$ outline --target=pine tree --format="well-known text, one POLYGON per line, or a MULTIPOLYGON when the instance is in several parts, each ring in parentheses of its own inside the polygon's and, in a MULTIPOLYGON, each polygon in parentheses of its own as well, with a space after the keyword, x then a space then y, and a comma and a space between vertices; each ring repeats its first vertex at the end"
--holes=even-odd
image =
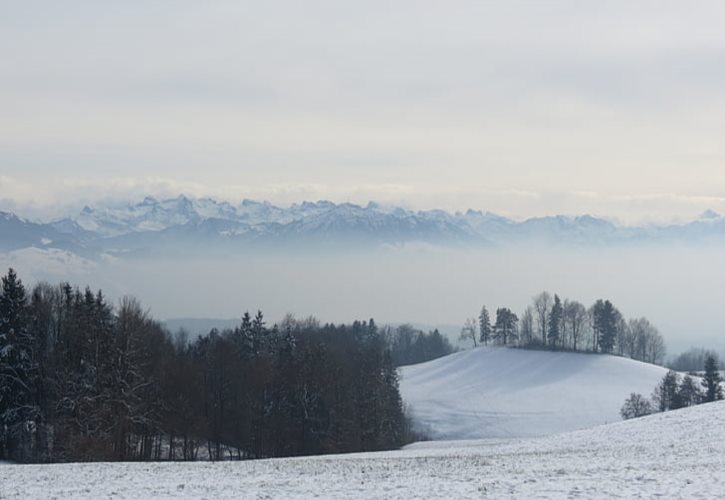
POLYGON ((497 316, 495 326, 495 336, 501 345, 506 345, 511 341, 515 339, 517 335, 517 328, 518 318, 509 308, 499 308, 497 311, 497 316))
POLYGON ((239 353, 243 358, 245 358, 251 355, 253 351, 253 342, 252 319, 250 314, 247 310, 242 317, 241 324, 238 329, 236 342, 239 353))
POLYGON ((480 341, 483 345, 487 345, 491 339, 492 335, 492 329, 489 314, 486 307, 483 306, 480 313, 479 318, 479 323, 480 341))
POLYGON ((702 385, 705 391, 703 402, 711 402, 723 399, 723 393, 721 385, 722 378, 719 372, 719 364, 717 358, 713 355, 708 355, 705 361, 705 372, 703 378, 702 385))
POLYGON ((35 400, 35 394, 38 383, 37 376, 37 364, 34 354, 34 341, 28 329, 27 300, 25 288, 13 269, 9 269, 8 274, 2 278, 2 289, 0 293, 0 454, 23 460, 29 459, 32 452, 27 445, 26 433, 32 432, 38 423, 40 416, 39 408, 35 400))
POLYGON ((259 310, 252 321, 251 327, 252 349, 253 355, 257 356, 261 353, 268 347, 267 342, 267 330, 265 327, 265 323, 263 314, 261 310, 259 310))
POLYGON ((680 407, 687 407, 696 405, 700 403, 703 396, 701 390, 690 375, 686 375, 681 382, 678 394, 678 402, 680 407))
POLYGON ((556 347, 559 342, 561 334, 561 329, 563 314, 563 309, 560 298, 555 293, 554 298, 554 302, 549 317, 549 321, 548 344, 553 347, 556 347))
POLYGON ((614 347, 617 333, 618 312, 609 300, 603 302, 600 300, 595 304, 594 311, 594 327, 596 335, 598 338, 598 345, 601 352, 607 353, 611 353, 614 347))
POLYGON ((679 378, 677 373, 673 370, 669 370, 657 386, 652 396, 654 402, 660 412, 668 411, 678 407, 678 400, 679 378))

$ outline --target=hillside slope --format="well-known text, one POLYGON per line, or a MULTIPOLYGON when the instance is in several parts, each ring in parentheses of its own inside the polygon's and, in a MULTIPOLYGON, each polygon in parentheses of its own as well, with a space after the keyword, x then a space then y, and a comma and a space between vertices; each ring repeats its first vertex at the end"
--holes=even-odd
POLYGON ((527 439, 418 443, 400 451, 238 462, 196 463, 117 463, 41 465, 0 465, 0 499, 195 498, 567 498, 721 498, 725 487, 725 402, 718 402, 561 435, 527 439))
POLYGON ((520 437, 536 436, 575 430, 620 420, 619 411, 626 397, 633 391, 648 396, 666 372, 665 368, 614 356, 498 348, 479 348, 457 353, 425 363, 400 368, 401 392, 405 403, 410 406, 415 425, 435 439, 466 439, 520 437))

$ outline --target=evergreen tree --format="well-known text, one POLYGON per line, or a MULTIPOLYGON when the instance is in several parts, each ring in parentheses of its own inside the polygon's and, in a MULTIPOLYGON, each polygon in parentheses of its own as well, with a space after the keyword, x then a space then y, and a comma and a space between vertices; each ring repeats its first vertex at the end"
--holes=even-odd
POLYGON ((261 310, 258 311, 251 323, 252 352, 255 357, 268 347, 267 329, 266 328, 263 314, 261 310))
POLYGON ((609 300, 604 301, 598 300, 593 309, 594 321, 594 328, 597 338, 598 347, 601 352, 607 353, 611 353, 614 347, 617 335, 617 323, 620 316, 612 304, 609 300))
POLYGON ((556 293, 554 296, 554 302, 549 317, 548 344, 553 347, 557 346, 560 340, 563 315, 563 309, 561 301, 556 293))
POLYGON ((677 408, 679 405, 678 399, 679 383, 679 375, 674 371, 670 369, 656 387, 652 397, 658 411, 662 412, 677 408))
POLYGON ((712 355, 708 355, 705 360, 705 371, 702 382, 702 385, 705 392, 703 399, 704 402, 711 402, 723 399, 723 393, 721 385, 722 378, 719 372, 719 364, 716 356, 712 355))
POLYGON ((254 344, 253 339, 252 319, 249 312, 246 310, 241 319, 241 324, 237 329, 237 338, 236 342, 239 353, 242 357, 252 356, 254 344))
POLYGON ((701 402, 703 395, 700 389, 693 378, 689 375, 686 375, 681 382, 678 394, 678 403, 679 407, 687 407, 696 405, 701 402))
POLYGON ((501 345, 508 345, 508 343, 516 338, 517 334, 517 328, 518 318, 509 308, 498 308, 495 326, 495 337, 501 345))
POLYGON ((479 318, 479 325, 480 341, 483 345, 487 345, 491 339, 492 335, 492 329, 489 314, 486 307, 483 306, 480 313, 479 318))
POLYGON ((28 329, 27 300, 25 288, 13 269, 9 269, 7 275, 2 278, 2 289, 0 293, 0 457, 5 455, 22 460, 27 458, 32 451, 27 445, 26 433, 33 432, 39 422, 40 414, 35 398, 38 381, 37 364, 34 354, 34 342, 28 329))

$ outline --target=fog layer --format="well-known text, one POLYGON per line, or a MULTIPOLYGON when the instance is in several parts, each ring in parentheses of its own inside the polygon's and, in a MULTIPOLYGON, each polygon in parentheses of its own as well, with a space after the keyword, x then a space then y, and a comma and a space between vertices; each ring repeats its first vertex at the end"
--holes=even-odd
POLYGON ((378 322, 412 322, 431 325, 461 325, 467 317, 476 316, 484 303, 491 311, 505 305, 520 314, 536 293, 545 290, 591 305, 598 298, 610 298, 626 317, 646 316, 661 330, 672 353, 697 345, 724 350, 722 310, 725 303, 725 268, 721 264, 721 250, 714 248, 670 247, 586 249, 511 249, 465 250, 411 245, 400 248, 389 247, 365 253, 297 254, 293 249, 281 254, 218 258, 123 260, 95 263, 39 252, 31 253, 17 252, 0 256, 0 265, 16 267, 25 282, 67 280, 76 285, 100 288, 114 300, 128 293, 137 296, 158 319, 185 317, 231 318, 240 316, 245 310, 261 309, 272 322, 289 312, 299 315, 314 315, 325 321, 339 322, 373 317, 378 322))

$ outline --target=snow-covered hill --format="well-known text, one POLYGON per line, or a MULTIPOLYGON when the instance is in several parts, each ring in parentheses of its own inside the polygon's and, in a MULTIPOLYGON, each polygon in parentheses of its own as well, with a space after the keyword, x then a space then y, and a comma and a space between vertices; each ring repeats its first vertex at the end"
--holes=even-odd
POLYGON ((3 499, 194 498, 511 498, 721 498, 725 487, 725 402, 718 402, 581 431, 542 438, 418 443, 400 451, 238 462, 198 463, 120 463, 41 465, 0 465, 0 495, 3 499))
POLYGON ((626 397, 633 391, 648 396, 666 372, 665 368, 615 356, 527 350, 508 348, 478 348, 457 353, 425 363, 401 368, 401 391, 404 401, 410 406, 415 424, 434 439, 469 439, 537 436, 580 429, 620 420, 619 411, 626 397))

